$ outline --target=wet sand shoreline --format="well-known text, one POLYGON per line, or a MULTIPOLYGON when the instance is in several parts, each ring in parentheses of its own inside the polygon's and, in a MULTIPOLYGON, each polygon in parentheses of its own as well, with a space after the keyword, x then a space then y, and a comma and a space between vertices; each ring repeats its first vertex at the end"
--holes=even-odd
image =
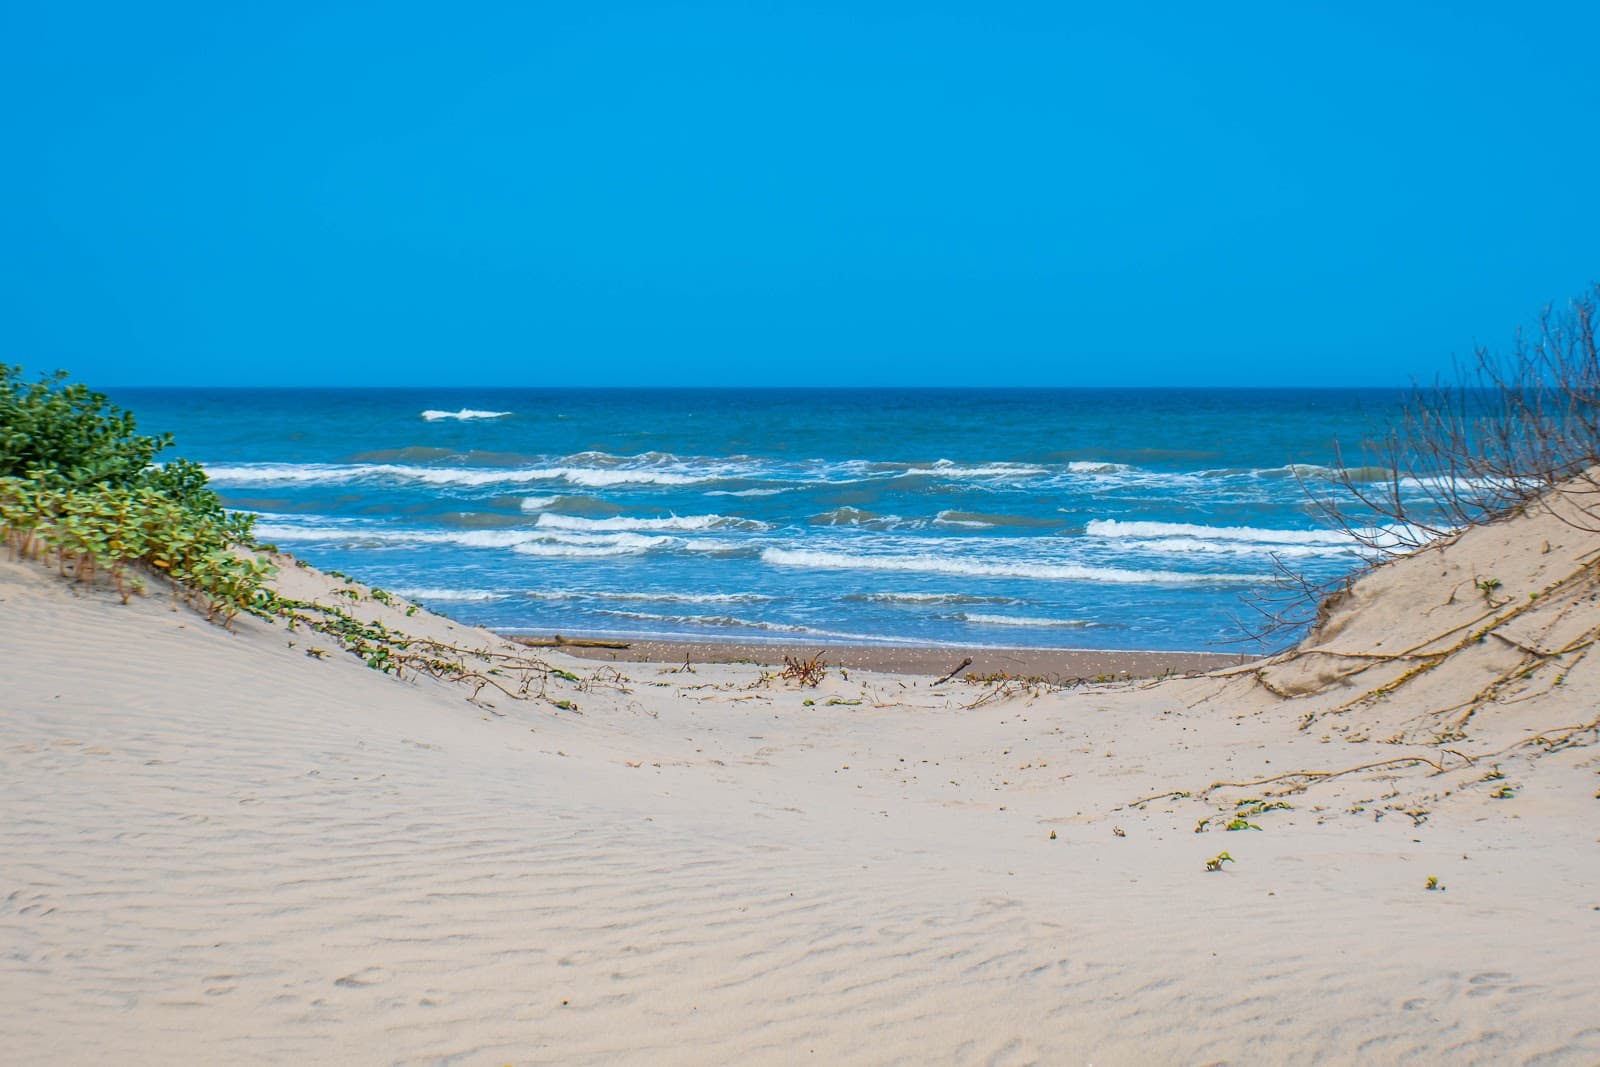
MULTIPOLYGON (((972 661, 958 673, 980 676, 1003 675, 1064 681, 1113 677, 1152 677, 1198 673, 1246 662, 1252 657, 1229 653, 974 647, 861 645, 838 645, 818 643, 738 643, 618 639, 627 648, 603 648, 561 643, 550 646, 567 655, 608 662, 689 663, 752 663, 768 666, 782 665, 786 657, 808 659, 820 652, 827 664, 848 669, 938 677, 955 671, 965 658, 972 661)), ((556 640, 550 637, 524 634, 510 637, 530 643, 556 640)), ((571 640, 586 640, 578 635, 562 635, 571 640)))

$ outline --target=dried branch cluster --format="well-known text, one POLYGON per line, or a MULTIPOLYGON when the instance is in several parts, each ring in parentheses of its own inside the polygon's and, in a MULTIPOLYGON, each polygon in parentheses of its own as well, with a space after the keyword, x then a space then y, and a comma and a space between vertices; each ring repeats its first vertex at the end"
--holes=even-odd
MULTIPOLYGON (((1508 354, 1480 346, 1452 380, 1414 389, 1396 416, 1352 456, 1336 440, 1334 468, 1321 481, 1296 473, 1312 509, 1324 523, 1347 534, 1373 564, 1524 510, 1556 495, 1600 492, 1600 370, 1596 333, 1600 285, 1561 308, 1546 308, 1532 333, 1519 332, 1508 354)), ((1261 618, 1245 626, 1252 637, 1267 643, 1302 633, 1307 624, 1325 619, 1327 599, 1341 595, 1364 569, 1327 583, 1313 582, 1291 564, 1279 560, 1274 586, 1250 604, 1261 618)), ((1574 519, 1583 531, 1600 531, 1600 518, 1586 513, 1574 519)))
MULTIPOLYGON (((1417 767, 1448 784, 1482 780, 1485 761, 1542 755, 1600 741, 1600 716, 1588 697, 1598 680, 1591 657, 1600 635, 1600 451, 1600 362, 1595 335, 1598 287, 1561 309, 1547 309, 1534 332, 1519 336, 1508 355, 1481 348, 1454 383, 1415 391, 1398 419, 1352 464, 1340 454, 1331 493, 1326 485, 1306 489, 1323 518, 1372 551, 1373 568, 1322 588, 1284 569, 1289 598, 1263 610, 1279 632, 1300 627, 1294 609, 1316 608, 1309 635, 1295 647, 1261 662, 1218 672, 1218 676, 1265 691, 1297 713, 1299 729, 1329 740, 1387 743, 1402 748, 1396 755, 1351 766, 1281 772, 1248 781, 1212 783, 1197 799, 1223 788, 1269 785, 1290 793, 1346 775, 1417 767)), ((1235 685, 1225 685, 1205 700, 1241 695, 1235 685)))
POLYGON ((1519 332, 1509 354, 1480 347, 1453 382, 1415 390, 1397 419, 1365 451, 1358 464, 1349 464, 1338 452, 1334 480, 1336 494, 1313 494, 1314 502, 1330 521, 1373 549, 1388 553, 1403 552, 1464 527, 1482 524, 1525 507, 1552 492, 1568 492, 1576 479, 1596 488, 1591 471, 1600 464, 1600 360, 1595 342, 1598 287, 1560 309, 1546 308, 1533 334, 1519 332), (1374 467, 1385 475, 1373 481, 1374 467))

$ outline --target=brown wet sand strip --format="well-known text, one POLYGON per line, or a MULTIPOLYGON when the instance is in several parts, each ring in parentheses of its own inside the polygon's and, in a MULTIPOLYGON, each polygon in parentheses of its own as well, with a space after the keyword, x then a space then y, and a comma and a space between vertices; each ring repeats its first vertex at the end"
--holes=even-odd
POLYGON ((1233 654, 1186 652, 1080 650, 1021 648, 902 647, 898 646, 697 642, 658 640, 633 640, 626 649, 593 648, 568 645, 558 646, 562 653, 582 658, 611 662, 710 663, 751 663, 767 666, 781 666, 786 656, 805 660, 821 651, 827 665, 878 672, 938 676, 950 673, 968 656, 973 660, 961 673, 983 676, 999 674, 1065 680, 1105 677, 1149 677, 1205 671, 1244 662, 1250 657, 1233 654))

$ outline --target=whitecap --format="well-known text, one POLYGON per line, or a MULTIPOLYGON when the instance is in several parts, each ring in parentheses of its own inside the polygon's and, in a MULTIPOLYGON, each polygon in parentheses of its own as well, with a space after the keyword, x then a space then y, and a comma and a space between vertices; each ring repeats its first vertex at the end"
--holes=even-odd
POLYGON ((475 420, 499 418, 508 416, 512 412, 480 410, 464 408, 453 412, 449 411, 432 409, 426 410, 421 413, 421 418, 427 421, 454 420, 475 420))

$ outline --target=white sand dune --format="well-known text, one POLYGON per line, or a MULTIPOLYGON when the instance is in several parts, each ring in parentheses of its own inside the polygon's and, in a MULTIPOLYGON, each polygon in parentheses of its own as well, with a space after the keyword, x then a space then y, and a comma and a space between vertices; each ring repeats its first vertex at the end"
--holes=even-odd
MULTIPOLYGON (((627 691, 594 662, 548 657, 586 682, 551 681, 551 699, 472 704, 461 686, 383 676, 310 634, 245 618, 231 634, 152 594, 129 605, 67 584, 35 564, 0 563, 0 1060, 21 1063, 1244 1063, 1600 1063, 1600 799, 1593 729, 1519 745, 1527 736, 1595 719, 1600 675, 1576 650, 1502 689, 1443 740, 1436 710, 1479 691, 1529 654, 1493 634, 1396 686, 1415 660, 1350 676, 1348 654, 1412 646, 1491 607, 1474 585, 1491 569, 1509 606, 1596 557, 1600 539, 1542 514, 1466 534, 1459 543, 1386 566, 1361 583, 1310 644, 1332 650, 1218 678, 1052 691, 834 672, 816 690, 766 682, 756 666, 622 665, 627 691), (1446 767, 1395 763, 1337 778, 1205 791, 1212 784, 1415 756, 1446 767), (1292 805, 1249 818, 1260 830, 1219 829, 1246 796, 1292 805), (1226 849, 1237 861, 1209 874, 1204 861, 1226 849), (1345 708, 1371 681, 1388 692, 1345 708)), ((1600 622, 1591 583, 1553 592, 1503 628, 1529 647, 1566 647, 1600 622)), ((459 644, 499 647, 494 636, 362 599, 352 609, 459 644)), ((340 583, 292 566, 283 577, 293 595, 331 600, 340 583)))

